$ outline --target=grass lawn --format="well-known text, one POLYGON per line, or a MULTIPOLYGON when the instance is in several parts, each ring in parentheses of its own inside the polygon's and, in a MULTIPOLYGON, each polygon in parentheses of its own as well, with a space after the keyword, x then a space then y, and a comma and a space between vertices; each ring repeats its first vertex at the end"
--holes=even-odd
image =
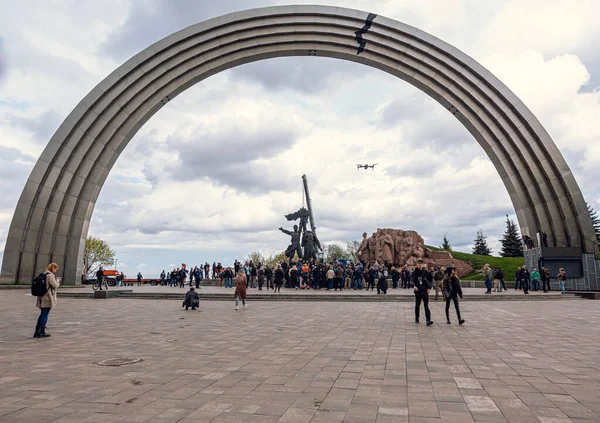
MULTIPOLYGON (((484 280, 481 270, 485 264, 489 264, 492 268, 501 266, 505 274, 505 281, 514 281, 514 272, 517 267, 524 265, 524 257, 506 258, 502 257, 486 256, 477 255, 453 251, 450 252, 454 258, 464 261, 473 267, 475 271, 470 275, 466 276, 461 280, 484 280)), ((428 248, 434 251, 446 251, 436 247, 426 246, 428 248)))

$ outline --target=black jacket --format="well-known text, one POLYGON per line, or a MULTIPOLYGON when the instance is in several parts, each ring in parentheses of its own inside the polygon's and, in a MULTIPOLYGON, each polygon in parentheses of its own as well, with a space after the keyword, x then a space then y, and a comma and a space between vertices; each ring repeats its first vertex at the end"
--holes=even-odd
POLYGON ((184 305, 190 307, 197 307, 199 303, 199 297, 196 291, 191 291, 191 290, 187 292, 185 296, 184 305))
POLYGON ((402 281, 407 282, 411 279, 411 274, 409 270, 407 269, 403 271, 401 271, 401 277, 402 281))
POLYGON ((421 294, 425 293, 432 288, 431 275, 429 271, 425 268, 420 269, 416 268, 415 269, 412 274, 411 279, 412 284, 417 288, 417 292, 421 294))
POLYGON ((445 293, 448 298, 453 298, 458 295, 461 299, 463 296, 462 290, 459 279, 455 277, 450 278, 445 278, 443 281, 443 288, 445 293))
POLYGON ((521 281, 525 281, 529 282, 530 280, 530 275, 529 271, 525 269, 521 269, 519 273, 519 278, 521 281))
POLYGON ((378 280, 378 283, 377 288, 384 291, 388 289, 388 281, 386 277, 382 275, 378 280))
POLYGON ((274 280, 276 285, 283 285, 284 273, 282 269, 276 269, 275 271, 275 275, 274 280))

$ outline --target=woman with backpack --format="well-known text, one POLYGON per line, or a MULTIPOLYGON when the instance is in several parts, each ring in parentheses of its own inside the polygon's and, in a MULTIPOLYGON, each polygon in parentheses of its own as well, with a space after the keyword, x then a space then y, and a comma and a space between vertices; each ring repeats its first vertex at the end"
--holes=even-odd
POLYGON ((36 305, 40 310, 40 315, 38 318, 34 335, 33 338, 43 338, 48 337, 51 335, 45 331, 48 318, 51 309, 56 306, 57 298, 56 293, 60 283, 60 278, 56 278, 55 274, 58 269, 58 265, 55 263, 50 263, 45 272, 34 279, 32 290, 37 297, 36 305))

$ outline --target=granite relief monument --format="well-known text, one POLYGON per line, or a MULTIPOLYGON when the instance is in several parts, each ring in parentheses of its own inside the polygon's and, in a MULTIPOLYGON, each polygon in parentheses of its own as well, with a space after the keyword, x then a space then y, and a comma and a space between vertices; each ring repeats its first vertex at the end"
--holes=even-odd
POLYGON ((391 229, 387 228, 383 229, 378 228, 369 238, 365 232, 357 253, 357 258, 364 262, 372 262, 377 260, 386 264, 392 264, 398 266, 405 266, 414 267, 419 259, 423 260, 428 266, 432 266, 443 267, 452 266, 456 267, 459 277, 463 277, 473 272, 473 268, 468 264, 460 260, 454 258, 450 252, 440 251, 433 251, 425 247, 424 239, 415 231, 407 231, 399 229, 391 229))

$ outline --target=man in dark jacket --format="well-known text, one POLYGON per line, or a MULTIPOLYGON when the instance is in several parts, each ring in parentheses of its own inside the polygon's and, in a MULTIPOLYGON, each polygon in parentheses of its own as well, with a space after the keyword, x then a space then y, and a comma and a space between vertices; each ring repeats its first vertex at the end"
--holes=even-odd
POLYGON ((413 272, 411 278, 411 282, 414 290, 416 303, 415 304, 415 322, 419 323, 420 306, 422 301, 424 306, 427 326, 432 325, 431 314, 428 305, 430 291, 432 287, 430 272, 425 268, 423 260, 418 260, 417 267, 413 272))
POLYGON ((102 266, 99 266, 101 267, 97 270, 96 275, 97 281, 99 285, 99 290, 102 290, 102 285, 104 277, 104 270, 102 266))
POLYGON ((408 270, 406 266, 405 265, 401 271, 402 288, 406 289, 409 288, 410 283, 411 275, 410 271, 408 270))
POLYGON ((340 291, 343 290, 344 284, 344 270, 341 265, 338 265, 338 266, 335 271, 335 290, 336 292, 339 286, 340 291))
POLYGON ((496 276, 498 280, 499 278, 500 284, 500 291, 501 293, 503 289, 504 290, 506 291, 506 288, 504 279, 505 277, 502 267, 499 267, 496 276))
POLYGON ((515 290, 519 289, 519 287, 521 283, 520 277, 521 271, 522 270, 519 266, 515 272, 515 290))
POLYGON ((377 271, 374 267, 370 267, 367 273, 367 292, 370 288, 373 291, 375 288, 375 280, 377 276, 377 271))
POLYGON ((270 266, 267 265, 265 269, 265 275, 267 290, 269 290, 269 288, 273 288, 273 272, 270 266))
POLYGON ((523 265, 519 273, 519 278, 521 282, 524 293, 525 294, 529 294, 530 280, 531 280, 530 273, 525 265, 523 265))
POLYGON ((183 303, 182 307, 186 306, 185 307, 186 311, 190 306, 194 311, 198 306, 199 308, 199 297, 197 293, 195 292, 194 287, 190 287, 190 290, 186 293, 184 302, 183 303))
POLYGON ((316 290, 320 290, 321 284, 321 270, 320 265, 316 265, 311 269, 313 283, 312 287, 316 290))
POLYGON ((550 277, 548 269, 544 267, 544 268, 541 269, 540 274, 543 287, 543 292, 547 292, 551 290, 550 287, 550 277))

